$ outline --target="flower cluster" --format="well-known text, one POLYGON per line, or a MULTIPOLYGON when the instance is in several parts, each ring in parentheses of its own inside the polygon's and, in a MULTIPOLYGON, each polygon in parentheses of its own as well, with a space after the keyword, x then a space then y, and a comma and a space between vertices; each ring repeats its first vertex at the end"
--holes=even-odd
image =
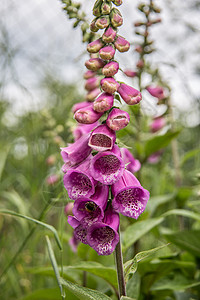
MULTIPOLYGON (((118 9, 112 7, 111 1, 97 0, 93 9, 93 13, 96 17, 92 22, 90 28, 94 31, 101 29, 105 29, 101 38, 88 44, 87 51, 91 53, 91 57, 85 64, 88 70, 85 74, 86 81, 85 86, 88 92, 95 91, 95 96, 90 98, 87 97, 85 102, 77 104, 73 107, 74 117, 79 123, 74 132, 75 142, 67 147, 61 149, 61 153, 64 163, 62 169, 65 174, 63 180, 70 199, 74 200, 73 212, 73 216, 68 216, 68 222, 74 229, 74 238, 90 246, 100 255, 108 255, 113 252, 119 240, 118 230, 119 224, 119 213, 129 217, 137 219, 144 210, 149 198, 149 192, 143 188, 133 173, 140 169, 140 162, 136 160, 128 149, 119 147, 116 143, 116 132, 128 125, 130 118, 127 112, 113 106, 116 93, 129 105, 133 105, 139 103, 142 98, 140 92, 132 87, 123 83, 119 83, 114 77, 118 71, 119 65, 114 59, 115 51, 126 52, 130 46, 129 42, 117 34, 117 29, 123 22, 122 16, 118 9), (104 115, 104 120, 100 123, 100 118, 104 115), (103 77, 99 82, 99 74, 103 77), (99 84, 102 91, 99 90, 99 84)), ((112 0, 113 3, 118 6, 123 2, 120 0, 112 0)))

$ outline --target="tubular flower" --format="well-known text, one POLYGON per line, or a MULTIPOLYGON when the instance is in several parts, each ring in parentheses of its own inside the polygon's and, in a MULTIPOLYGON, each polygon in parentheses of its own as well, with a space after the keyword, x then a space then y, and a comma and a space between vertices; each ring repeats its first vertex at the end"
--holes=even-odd
POLYGON ((116 140, 116 136, 115 132, 105 125, 100 125, 93 130, 90 136, 88 144, 91 148, 97 151, 103 151, 110 150, 112 149, 114 145, 116 140))
POLYGON ((68 216, 68 222, 70 226, 72 226, 73 229, 74 227, 74 237, 75 239, 80 241, 85 244, 87 244, 86 235, 87 237, 87 229, 73 216, 68 216))
POLYGON ((68 193, 70 199, 75 200, 82 196, 89 197, 93 194, 94 194, 95 188, 95 181, 91 175, 89 169, 89 168, 91 157, 89 157, 82 163, 75 168, 75 167, 68 170, 63 179, 64 185, 68 193))
POLYGON ((89 137, 90 137, 89 133, 82 136, 82 137, 72 144, 71 144, 67 147, 61 148, 61 155, 63 159, 64 163, 64 164, 62 168, 63 172, 65 172, 71 167, 76 165, 80 163, 84 160, 89 156, 91 152, 91 148, 88 145, 89 137))
POLYGON ((106 46, 102 48, 101 48, 99 52, 100 57, 105 60, 110 60, 114 57, 115 53, 115 49, 111 46, 106 46))
POLYGON ((103 16, 105 17, 101 17, 96 20, 95 25, 98 29, 103 29, 107 27, 108 27, 109 23, 110 23, 109 16, 103 16))
POLYGON ((87 91, 91 91, 95 89, 99 86, 99 79, 97 77, 94 77, 87 79, 85 84, 85 88, 87 91))
POLYGON ((100 83, 101 84, 101 88, 106 92, 112 94, 114 94, 118 89, 120 85, 119 84, 114 78, 110 77, 105 77, 107 78, 103 78, 100 83))
POLYGON ((118 146, 114 145, 113 149, 109 151, 100 152, 91 159, 90 170, 93 177, 95 179, 103 184, 107 185, 111 185, 118 181, 121 176, 122 176, 125 169, 125 166, 123 161, 121 157, 120 156, 120 150, 118 146))
POLYGON ((85 72, 84 75, 84 79, 88 79, 94 77, 96 74, 97 73, 90 70, 89 70, 85 72))
POLYGON ((100 125, 98 121, 97 122, 90 124, 80 124, 74 129, 72 133, 74 137, 75 141, 76 141, 84 135, 88 133, 92 130, 99 125, 100 125))
POLYGON ((130 105, 138 104, 142 99, 142 96, 140 92, 132 87, 128 85, 124 84, 120 84, 120 85, 117 91, 125 102, 130 105))
POLYGON ((123 175, 122 176, 116 183, 112 185, 112 192, 114 196, 114 198, 112 202, 113 208, 118 212, 126 216, 137 219, 139 216, 144 210, 146 206, 147 202, 149 198, 149 192, 145 189, 142 187, 140 183, 132 173, 126 170, 125 170, 123 175))
POLYGON ((116 62, 112 61, 110 62, 104 66, 102 70, 102 74, 107 77, 111 77, 113 76, 118 72, 119 68, 119 64, 116 62))
POLYGON ((82 102, 80 102, 73 105, 72 110, 73 114, 74 113, 78 110, 91 105, 90 104, 90 103, 86 101, 82 102))
POLYGON ((105 64, 103 60, 99 58, 93 58, 89 59, 89 60, 85 62, 85 66, 88 67, 86 68, 92 71, 96 71, 102 68, 105 64))
POLYGON ((151 132, 156 132, 163 128, 166 124, 166 121, 164 117, 158 117, 157 119, 156 117, 150 125, 150 128, 151 132))
POLYGON ((116 246, 119 241, 118 229, 119 225, 119 215, 113 210, 111 206, 109 206, 109 208, 105 211, 105 215, 103 221, 94 223, 88 228, 87 237, 87 242, 98 254, 99 255, 109 255, 114 251, 116 246))
POLYGON ((160 86, 154 86, 156 87, 152 86, 148 86, 147 88, 146 86, 146 90, 154 97, 158 98, 158 100, 161 100, 165 98, 164 91, 164 89, 160 86))
POLYGON ((80 109, 76 111, 74 116, 76 120, 80 123, 85 124, 90 124, 94 123, 98 120, 99 120, 103 113, 99 113, 93 110, 92 106, 94 105, 92 103, 91 105, 86 107, 82 109, 80 109))
POLYGON ((98 88, 96 88, 92 90, 87 93, 86 97, 85 97, 88 102, 93 102, 96 97, 101 93, 101 90, 98 88))
POLYGON ((135 159, 131 152, 128 149, 124 148, 119 149, 121 150, 121 155, 124 162, 126 166, 126 169, 132 173, 134 173, 140 170, 141 166, 141 162, 140 164, 139 160, 135 159))
POLYGON ((103 47, 103 43, 102 43, 101 39, 97 39, 99 40, 96 40, 92 42, 87 45, 87 51, 90 53, 96 53, 103 47))
POLYGON ((126 76, 133 78, 136 76, 137 76, 137 72, 136 72, 129 70, 125 70, 124 73, 126 76))
POLYGON ((93 109, 98 112, 104 112, 112 108, 114 100, 114 96, 112 94, 104 93, 106 92, 102 93, 98 98, 97 97, 93 104, 93 109))
POLYGON ((122 25, 123 23, 123 19, 121 14, 119 10, 115 8, 114 7, 111 11, 110 17, 111 19, 111 23, 113 27, 118 27, 122 25))
POLYGON ((111 129, 115 131, 122 129, 127 126, 130 120, 130 117, 128 113, 120 109, 114 108, 109 114, 106 121, 107 126, 111 129))
POLYGON ((114 44, 116 48, 119 52, 125 52, 129 50, 130 46, 130 44, 127 40, 120 36, 118 36, 114 44))
POLYGON ((103 42, 109 44, 107 43, 111 43, 114 42, 117 32, 116 34, 116 30, 114 30, 111 26, 107 28, 102 36, 102 38, 103 42))
POLYGON ((89 198, 87 197, 81 197, 76 200, 74 204, 73 213, 76 218, 80 221, 83 226, 87 227, 91 225, 92 223, 103 220, 104 215, 104 211, 106 207, 108 199, 109 194, 109 190, 108 186, 104 185, 98 183, 95 189, 95 193, 91 196, 89 198))

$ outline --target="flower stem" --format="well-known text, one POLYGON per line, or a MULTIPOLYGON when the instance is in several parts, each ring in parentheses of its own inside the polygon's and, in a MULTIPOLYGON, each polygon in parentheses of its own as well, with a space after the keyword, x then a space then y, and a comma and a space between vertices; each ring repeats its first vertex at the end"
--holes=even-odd
POLYGON ((121 247, 120 232, 119 230, 119 241, 116 247, 115 252, 115 257, 117 273, 118 280, 119 298, 120 300, 121 296, 126 296, 126 292, 124 276, 123 265, 123 260, 121 247))

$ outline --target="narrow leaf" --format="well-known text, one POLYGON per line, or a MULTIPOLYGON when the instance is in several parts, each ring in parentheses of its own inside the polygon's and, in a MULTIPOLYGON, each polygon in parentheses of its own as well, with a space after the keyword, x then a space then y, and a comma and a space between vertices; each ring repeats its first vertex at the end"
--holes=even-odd
POLYGON ((0 180, 2 176, 2 175, 5 165, 7 157, 9 150, 10 147, 8 145, 7 147, 1 148, 0 151, 0 159, 1 157, 0 162, 0 180))
POLYGON ((70 291, 81 300, 111 300, 111 298, 104 294, 96 290, 94 290, 80 286, 76 284, 70 282, 61 278, 61 282, 63 286, 70 291))
POLYGON ((122 241, 123 243, 123 251, 125 251, 133 244, 144 235, 150 231, 152 229, 161 223, 165 219, 162 217, 160 218, 154 218, 141 221, 139 221, 127 227, 127 228, 124 232, 122 241))
POLYGON ((61 295, 64 299, 65 295, 62 285, 61 280, 61 279, 58 268, 57 262, 52 248, 51 243, 48 236, 46 236, 47 245, 48 249, 49 256, 52 264, 57 281, 58 285, 60 289, 61 295))
POLYGON ((59 238, 58 234, 56 230, 53 226, 40 221, 30 217, 17 213, 13 211, 8 210, 0 209, 0 214, 12 215, 18 217, 23 218, 27 220, 31 221, 48 229, 53 232, 54 236, 59 248, 60 248, 61 251, 62 249, 62 247, 61 242, 59 238))
POLYGON ((182 158, 180 164, 182 165, 187 161, 198 154, 199 154, 200 150, 198 147, 197 149, 193 149, 187 152, 182 158))
POLYGON ((191 218, 197 220, 195 221, 199 221, 200 223, 200 214, 192 212, 192 211, 181 209, 175 209, 168 211, 161 216, 164 217, 165 217, 173 215, 178 215, 191 218))
POLYGON ((38 299, 47 300, 52 300, 59 299, 60 297, 60 292, 58 288, 50 288, 52 289, 45 288, 47 289, 42 289, 34 291, 31 293, 27 295, 22 298, 19 299, 22 300, 40 300, 38 299))
POLYGON ((123 296, 119 299, 122 300, 137 300, 135 298, 131 298, 126 296, 123 296))

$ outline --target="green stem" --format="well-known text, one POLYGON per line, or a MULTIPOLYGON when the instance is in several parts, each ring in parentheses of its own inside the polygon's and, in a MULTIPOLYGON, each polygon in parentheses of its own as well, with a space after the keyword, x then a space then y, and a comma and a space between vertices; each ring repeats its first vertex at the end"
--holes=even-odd
POLYGON ((117 273, 118 282, 119 296, 119 300, 122 296, 126 296, 126 292, 124 276, 123 264, 123 260, 121 247, 120 232, 119 230, 119 241, 116 247, 115 252, 115 257, 117 273))
MULTIPOLYGON (((0 279, 7 273, 11 266, 12 266, 23 249, 34 232, 36 228, 36 226, 35 226, 33 227, 32 227, 28 234, 19 248, 11 260, 5 268, 0 275, 0 279)), ((51 201, 48 201, 40 214, 39 218, 37 219, 41 221, 43 218, 49 207, 51 203, 51 201)))

